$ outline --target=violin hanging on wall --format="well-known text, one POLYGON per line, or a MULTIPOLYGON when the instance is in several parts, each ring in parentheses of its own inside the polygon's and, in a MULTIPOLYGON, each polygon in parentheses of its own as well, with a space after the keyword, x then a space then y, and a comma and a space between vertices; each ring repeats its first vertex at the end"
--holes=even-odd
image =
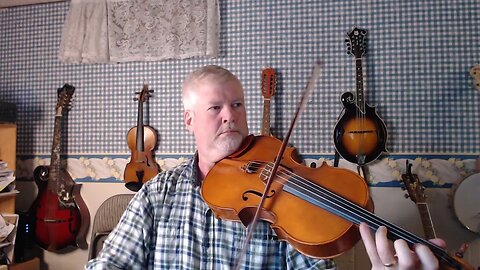
POLYGON ((354 28, 348 35, 347 44, 348 52, 355 57, 356 77, 356 98, 349 92, 344 93, 341 97, 344 109, 334 129, 334 144, 337 151, 345 160, 360 165, 364 165, 375 160, 380 156, 382 152, 386 152, 387 131, 384 122, 378 115, 375 108, 366 104, 364 96, 362 58, 366 52, 365 38, 368 31, 358 28, 354 28))
POLYGON ((143 120, 143 105, 148 99, 153 90, 149 90, 147 85, 145 83, 142 90, 139 94, 137 91, 138 98, 133 99, 138 101, 138 107, 137 126, 131 128, 127 134, 127 141, 128 145, 131 150, 131 159, 127 164, 124 173, 125 186, 130 190, 134 191, 138 191, 144 183, 156 176, 161 171, 153 156, 153 151, 157 142, 157 135, 155 130, 148 125, 144 125, 143 120))
POLYGON ((71 101, 75 88, 66 83, 62 88, 58 89, 58 98, 55 117, 52 149, 50 166, 38 166, 34 171, 34 178, 38 186, 39 192, 35 201, 32 205, 35 221, 35 240, 41 247, 50 251, 55 251, 60 250, 70 245, 77 246, 81 248, 87 248, 86 236, 90 222, 90 215, 87 207, 80 194, 81 184, 76 184, 68 173, 65 168, 61 167, 60 154, 60 147, 62 124, 62 120, 67 108, 71 101))

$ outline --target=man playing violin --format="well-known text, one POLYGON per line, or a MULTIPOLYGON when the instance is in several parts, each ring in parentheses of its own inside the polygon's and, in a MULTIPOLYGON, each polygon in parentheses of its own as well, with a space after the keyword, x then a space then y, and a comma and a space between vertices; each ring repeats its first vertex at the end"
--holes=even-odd
MULTIPOLYGON (((85 269, 232 269, 240 262, 239 269, 336 269, 333 260, 314 259, 301 254, 285 241, 279 241, 276 235, 267 222, 257 222, 243 259, 238 258, 247 231, 242 223, 217 219, 202 198, 200 192, 201 182, 216 163, 235 152, 249 133, 247 123, 243 88, 238 78, 226 69, 216 66, 205 66, 191 73, 184 81, 182 96, 184 108, 183 120, 188 131, 194 135, 197 149, 195 154, 189 161, 169 170, 162 172, 142 187, 133 198, 119 222, 106 241, 98 257, 88 262, 85 269)), ((382 227, 373 236, 366 224, 360 224, 360 231, 372 264, 372 269, 438 269, 438 261, 428 248, 420 245, 410 249, 403 240, 396 240, 392 249, 386 237, 386 229, 382 227)))

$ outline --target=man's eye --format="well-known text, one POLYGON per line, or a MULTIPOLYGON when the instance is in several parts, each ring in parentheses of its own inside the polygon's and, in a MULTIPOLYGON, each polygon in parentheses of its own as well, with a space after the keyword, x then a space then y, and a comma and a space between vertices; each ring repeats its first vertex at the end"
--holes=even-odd
POLYGON ((240 102, 236 102, 238 103, 234 103, 233 106, 236 107, 240 107, 244 105, 240 102))
POLYGON ((210 110, 219 110, 220 108, 220 106, 213 106, 208 109, 210 110))

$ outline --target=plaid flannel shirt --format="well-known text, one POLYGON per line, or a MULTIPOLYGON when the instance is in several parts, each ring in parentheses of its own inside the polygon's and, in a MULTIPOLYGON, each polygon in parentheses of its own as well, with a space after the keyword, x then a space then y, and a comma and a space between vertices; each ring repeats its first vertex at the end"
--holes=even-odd
MULTIPOLYGON (((217 219, 201 197, 196 156, 187 162, 169 170, 162 172, 143 186, 137 193, 129 204, 119 223, 106 240, 103 249, 97 257, 87 263, 86 269, 231 269, 235 266, 246 235, 246 229, 241 223, 217 219)), ((242 262, 241 269, 335 269, 334 261, 309 258, 299 253, 284 241, 279 241, 267 222, 259 221, 242 262)))

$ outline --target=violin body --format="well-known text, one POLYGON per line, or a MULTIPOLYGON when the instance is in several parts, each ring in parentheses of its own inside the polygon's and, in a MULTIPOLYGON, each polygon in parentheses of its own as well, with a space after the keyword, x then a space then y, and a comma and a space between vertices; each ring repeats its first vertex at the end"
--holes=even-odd
MULTIPOLYGON (((351 248, 360 238, 358 228, 352 223, 284 190, 285 181, 289 179, 288 172, 299 172, 310 181, 349 199, 364 208, 373 209, 369 195, 368 187, 360 176, 348 170, 332 167, 325 163, 317 168, 306 167, 293 159, 295 148, 287 148, 279 169, 287 172, 287 176, 275 178, 267 194, 267 198, 260 213, 260 219, 270 222, 272 227, 280 239, 287 241, 300 252, 309 256, 319 258, 328 258, 337 256, 351 248)), ((275 158, 281 143, 278 139, 268 136, 249 136, 241 150, 216 164, 204 180, 202 186, 202 195, 204 199, 218 217, 223 219, 241 221, 244 225, 248 225, 254 216, 255 212, 265 188, 265 170, 268 170, 268 164, 275 158), (234 177, 224 177, 234 173, 234 177)))
POLYGON ((137 139, 137 127, 131 128, 127 134, 127 142, 131 151, 131 159, 127 164, 124 173, 125 184, 128 189, 138 191, 142 184, 154 177, 160 172, 160 169, 153 157, 153 150, 157 141, 157 136, 155 130, 151 127, 147 125, 143 125, 143 137, 144 147, 143 152, 141 149, 137 149, 136 145, 137 139))
POLYGON ((373 230, 377 230, 380 226, 385 226, 388 232, 387 237, 391 240, 404 239, 410 247, 419 244, 427 245, 440 262, 440 269, 474 269, 459 257, 449 255, 448 251, 397 226, 373 213, 373 205, 367 184, 359 175, 347 169, 332 167, 324 163, 318 168, 311 168, 300 164, 292 158, 295 148, 288 148, 276 138, 269 136, 255 136, 249 135, 237 152, 216 163, 203 180, 201 191, 202 197, 218 218, 242 222, 245 226, 255 224, 256 218, 269 222, 280 240, 286 241, 298 251, 308 256, 318 258, 331 258, 339 255, 353 247, 360 238, 357 225, 364 222, 373 230), (283 153, 278 163, 272 160, 278 161, 277 152, 283 153))

